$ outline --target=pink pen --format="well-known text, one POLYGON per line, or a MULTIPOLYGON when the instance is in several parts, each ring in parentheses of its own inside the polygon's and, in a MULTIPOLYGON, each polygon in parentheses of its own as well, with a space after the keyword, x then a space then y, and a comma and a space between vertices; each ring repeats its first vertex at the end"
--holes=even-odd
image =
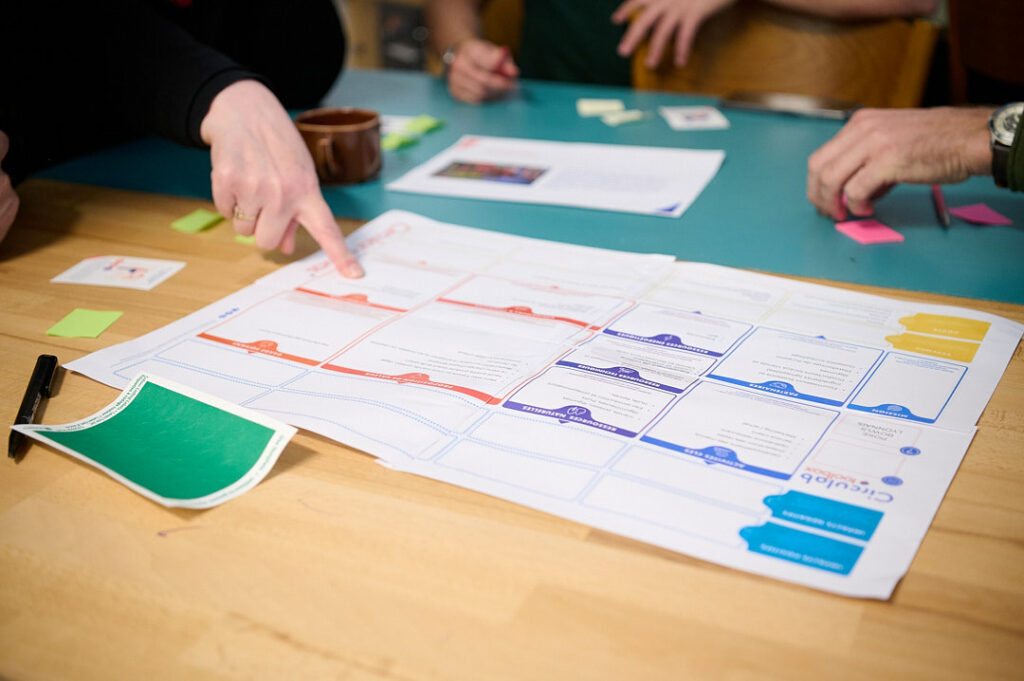
POLYGON ((944 229, 949 229, 951 222, 950 215, 943 194, 939 185, 932 185, 931 190, 934 209, 940 224, 944 229))
POLYGON ((492 71, 495 74, 503 75, 503 68, 510 57, 510 49, 506 46, 501 46, 501 56, 492 71))

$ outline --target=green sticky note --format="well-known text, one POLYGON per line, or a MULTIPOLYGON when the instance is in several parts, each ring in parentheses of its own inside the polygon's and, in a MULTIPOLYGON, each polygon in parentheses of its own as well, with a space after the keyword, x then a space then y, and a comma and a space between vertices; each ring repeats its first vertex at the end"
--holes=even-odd
POLYGON ((255 236, 247 236, 238 234, 233 238, 236 242, 248 244, 255 244, 255 236))
POLYGON ((443 125, 443 121, 434 117, 427 115, 419 115, 408 121, 404 127, 405 131, 418 134, 426 133, 435 130, 443 125))
POLYGON ((118 319, 124 313, 120 311, 100 311, 77 308, 48 330, 46 335, 73 338, 96 338, 118 319))
POLYGON ((198 209, 189 214, 178 219, 171 223, 171 227, 178 231, 186 233, 196 233, 202 231, 211 227, 224 219, 223 216, 216 212, 203 209, 198 209))
POLYGON ((113 403, 91 416, 70 424, 17 426, 19 431, 97 467, 141 494, 165 505, 198 508, 206 508, 238 495, 257 484, 271 468, 296 429, 256 412, 147 374, 139 374, 113 403))
POLYGON ((383 136, 381 140, 381 148, 386 151, 392 150, 411 145, 417 142, 417 138, 398 132, 392 132, 383 136))

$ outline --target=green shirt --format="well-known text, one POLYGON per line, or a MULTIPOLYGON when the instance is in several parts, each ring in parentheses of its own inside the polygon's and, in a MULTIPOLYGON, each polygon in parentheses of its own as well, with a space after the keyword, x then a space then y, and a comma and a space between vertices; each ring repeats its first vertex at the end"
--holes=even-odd
POLYGON ((630 86, 630 59, 619 57, 615 50, 625 31, 625 25, 616 25, 611 22, 611 15, 624 0, 525 0, 519 62, 523 78, 625 86, 630 86))

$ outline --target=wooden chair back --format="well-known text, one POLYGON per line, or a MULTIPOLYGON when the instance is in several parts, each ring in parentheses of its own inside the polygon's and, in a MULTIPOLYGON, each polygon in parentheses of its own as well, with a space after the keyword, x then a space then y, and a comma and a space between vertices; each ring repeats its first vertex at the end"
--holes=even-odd
POLYGON ((488 0, 483 7, 481 14, 481 29, 483 37, 498 45, 506 45, 510 48, 514 56, 518 56, 523 18, 523 0, 488 0))
POLYGON ((950 98, 955 105, 968 103, 968 81, 971 73, 1016 86, 1024 86, 1024 57, 1021 53, 1024 36, 1024 4, 1019 0, 948 0, 949 24, 948 29, 950 65, 950 98))
POLYGON ((747 0, 743 0, 708 20, 699 30, 688 62, 683 68, 674 68, 668 55, 654 71, 646 68, 647 45, 641 46, 632 59, 633 84, 637 89, 674 91, 722 96, 737 92, 769 92, 815 96, 876 107, 908 107, 920 105, 938 30, 930 21, 897 18, 867 21, 843 21, 827 19, 747 0))

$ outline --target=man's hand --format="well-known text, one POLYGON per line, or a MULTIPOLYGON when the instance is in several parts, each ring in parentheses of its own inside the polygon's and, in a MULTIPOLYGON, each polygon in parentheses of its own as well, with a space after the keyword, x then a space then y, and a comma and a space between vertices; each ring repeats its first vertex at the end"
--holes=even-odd
POLYGON ((247 80, 229 85, 215 97, 201 125, 201 138, 211 146, 212 190, 214 201, 219 211, 233 221, 236 233, 255 236, 255 243, 262 249, 280 248, 285 253, 293 253, 296 229, 301 225, 311 234, 340 273, 347 277, 359 277, 364 273, 355 258, 346 248, 342 234, 321 193, 313 161, 297 129, 273 93, 257 81, 247 80))
POLYGON ((631 22, 616 50, 620 56, 626 57, 632 54, 646 37, 650 35, 650 44, 645 66, 652 69, 658 65, 670 41, 674 38, 674 48, 673 63, 678 67, 685 66, 698 28, 709 17, 735 2, 735 0, 625 0, 612 15, 612 22, 618 24, 631 22))
POLYGON ((519 71, 512 59, 508 48, 496 45, 483 39, 470 38, 459 43, 454 59, 448 70, 448 88, 453 97, 464 102, 474 103, 501 98, 516 89, 519 71))
POLYGON ((821 212, 839 220, 845 219, 847 206, 854 215, 865 216, 874 212, 874 202, 898 183, 935 184, 960 182, 973 175, 985 175, 991 172, 991 154, 987 124, 992 108, 959 108, 944 107, 931 109, 864 109, 857 111, 846 125, 833 138, 811 155, 808 162, 807 197, 821 212))
POLYGON ((2 169, 2 163, 9 149, 9 141, 7 135, 0 130, 0 241, 4 238, 13 222, 19 207, 19 199, 13 188, 10 178, 2 169))

